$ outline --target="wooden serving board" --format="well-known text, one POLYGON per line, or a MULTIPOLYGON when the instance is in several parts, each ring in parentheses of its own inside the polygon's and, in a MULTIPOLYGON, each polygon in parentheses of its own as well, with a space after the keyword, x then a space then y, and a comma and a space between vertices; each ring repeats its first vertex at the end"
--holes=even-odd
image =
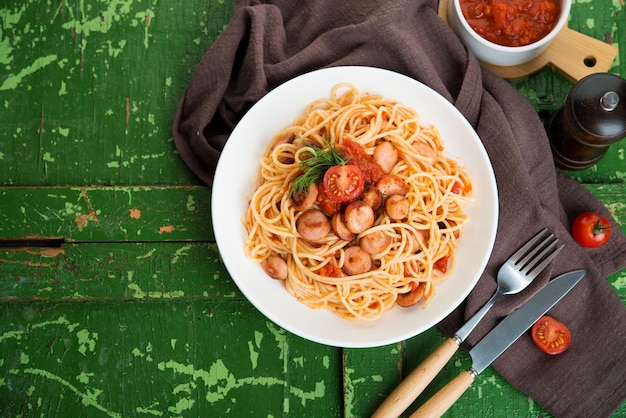
MULTIPOLYGON (((575 82, 590 74, 600 72, 608 72, 618 52, 617 47, 570 29, 566 25, 555 38, 546 51, 531 61, 515 66, 498 66, 482 62, 480 63, 506 79, 514 79, 526 77, 549 65, 553 67, 570 79, 575 82)), ((438 13, 441 18, 448 23, 447 13, 449 0, 440 0, 438 13)))

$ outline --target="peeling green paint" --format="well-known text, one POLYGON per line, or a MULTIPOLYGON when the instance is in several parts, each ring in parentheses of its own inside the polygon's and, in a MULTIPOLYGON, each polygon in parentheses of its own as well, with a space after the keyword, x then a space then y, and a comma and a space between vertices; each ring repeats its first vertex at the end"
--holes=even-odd
POLYGON ((619 275, 616 280, 613 281, 612 286, 617 290, 619 290, 626 289, 626 273, 619 275))
POLYGON ((98 333, 91 333, 86 329, 80 329, 76 334, 78 341, 79 346, 78 350, 81 354, 86 355, 87 351, 94 352, 96 346, 96 342, 98 339, 98 333))
POLYGON ((42 157, 43 160, 49 162, 55 162, 55 158, 51 156, 50 152, 45 152, 42 157))
POLYGON ((145 254, 140 256, 137 256, 136 259, 147 259, 153 257, 156 251, 157 250, 153 248, 145 254))
POLYGON ((162 371, 171 370, 176 374, 182 374, 192 377, 194 381, 198 380, 202 381, 207 391, 206 396, 206 400, 211 403, 217 402, 226 398, 229 392, 238 388, 249 385, 270 386, 278 385, 288 387, 290 394, 300 399, 303 406, 308 401, 324 397, 325 391, 325 385, 323 381, 316 382, 313 390, 307 391, 300 388, 289 385, 284 380, 273 377, 246 377, 237 379, 230 371, 222 360, 215 361, 210 367, 208 371, 204 369, 196 369, 193 364, 184 364, 171 360, 167 361, 158 363, 158 368, 162 371))
POLYGON ((45 67, 51 63, 57 60, 57 54, 52 54, 47 56, 37 58, 31 65, 27 67, 22 69, 18 74, 11 74, 8 76, 0 87, 0 91, 7 90, 12 90, 18 87, 24 78, 32 74, 45 67))
POLYGON ((258 363, 259 353, 255 348, 261 348, 261 344, 263 339, 263 333, 255 330, 254 335, 254 346, 252 342, 249 342, 250 359, 252 366, 252 370, 256 369, 258 363))
POLYGON ((64 208, 61 212, 62 216, 67 216, 71 215, 80 214, 82 211, 82 206, 69 202, 65 202, 64 207, 64 208))
POLYGON ((149 407, 137 407, 136 406, 135 411, 140 414, 146 414, 156 416, 163 416, 163 412, 154 409, 158 404, 157 402, 149 407))
POLYGON ((143 291, 137 283, 129 283, 127 287, 131 292, 133 298, 140 299, 146 299, 144 298, 153 299, 163 299, 180 298, 185 296, 185 292, 181 290, 161 291, 151 291, 147 292, 143 291))
POLYGON ((103 391, 97 390, 83 392, 66 380, 61 377, 46 370, 34 368, 25 368, 23 373, 41 377, 60 384, 67 389, 68 389, 80 398, 83 405, 93 407, 110 417, 115 418, 122 418, 121 414, 109 410, 98 402, 97 398, 103 391))
POLYGON ((59 96, 63 96, 68 94, 67 90, 67 86, 65 82, 63 81, 61 81, 61 85, 59 89, 58 94, 59 96))
POLYGON ((155 13, 151 10, 148 9, 144 12, 138 12, 135 16, 137 24, 143 24, 144 28, 144 47, 147 49, 149 46, 149 39, 151 36, 149 32, 150 22, 154 19, 155 13))
POLYGON ((81 383, 85 384, 89 384, 90 378, 94 376, 96 374, 94 373, 81 372, 80 374, 76 376, 76 380, 81 383))
POLYGON ((306 402, 314 400, 317 398, 323 398, 325 394, 325 385, 323 381, 319 381, 315 383, 315 389, 312 391, 304 391, 296 387, 290 386, 290 393, 300 398, 302 405, 306 405, 306 402))
POLYGON ((355 405, 355 381, 351 379, 351 375, 356 371, 350 368, 344 368, 343 374, 344 374, 344 413, 346 418, 355 417, 354 409, 355 405))
POLYGON ((179 414, 183 413, 185 411, 192 409, 192 408, 195 403, 196 402, 192 399, 186 398, 181 398, 183 399, 179 399, 175 406, 172 406, 168 407, 168 411, 172 413, 179 414))
POLYGON ((31 329, 34 329, 46 327, 52 325, 65 325, 70 333, 74 331, 74 329, 78 327, 80 325, 77 323, 70 323, 66 318, 62 317, 59 317, 55 320, 46 321, 39 323, 31 325, 31 329))
POLYGON ((196 206, 195 205, 196 203, 194 198, 193 195, 189 195, 187 199, 186 207, 188 211, 193 212, 196 210, 196 206))
POLYGON ((13 57, 11 55, 13 51, 13 47, 10 44, 9 38, 5 37, 4 39, 0 39, 0 65, 9 65, 13 61, 13 57))
POLYGON ((108 40, 107 42, 108 48, 108 55, 113 58, 114 58, 120 55, 124 49, 126 45, 126 40, 120 40, 115 47, 112 41, 108 40))
POLYGON ((192 248, 191 245, 186 245, 186 246, 179 248, 174 254, 172 258, 172 264, 176 264, 179 260, 180 257, 184 257, 188 255, 188 251, 192 248))

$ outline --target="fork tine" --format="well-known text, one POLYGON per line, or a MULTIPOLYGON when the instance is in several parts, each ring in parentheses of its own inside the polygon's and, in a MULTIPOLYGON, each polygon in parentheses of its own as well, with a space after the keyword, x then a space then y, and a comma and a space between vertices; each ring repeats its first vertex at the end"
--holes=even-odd
POLYGON ((533 260, 537 260, 541 257, 547 253, 544 251, 538 256, 535 255, 540 251, 550 247, 558 242, 558 241, 551 232, 542 242, 538 244, 522 258, 514 263, 520 270, 528 266, 533 260))
POLYGON ((533 247, 537 241, 541 238, 544 233, 547 232, 547 228, 545 228, 540 231, 531 239, 517 251, 509 257, 509 261, 517 263, 522 256, 527 253, 527 251, 533 247))
MULTIPOLYGON (((564 245, 557 248, 549 255, 538 264, 531 269, 526 274, 532 279, 536 278, 545 268, 556 256, 564 247, 564 245)), ((556 241, 552 244, 556 245, 556 241)))

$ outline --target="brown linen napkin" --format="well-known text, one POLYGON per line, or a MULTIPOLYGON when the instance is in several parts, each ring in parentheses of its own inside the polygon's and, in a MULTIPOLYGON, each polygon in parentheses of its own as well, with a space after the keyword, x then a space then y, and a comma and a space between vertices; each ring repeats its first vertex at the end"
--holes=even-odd
POLYGON ((303 73, 324 67, 344 65, 364 65, 384 68, 405 74, 431 87, 455 105, 477 130, 493 163, 499 190, 500 214, 496 244, 486 271, 464 304, 441 323, 438 328, 450 336, 495 292, 497 269, 513 251, 543 227, 548 227, 566 246, 548 272, 544 273, 522 294, 502 298, 467 340, 466 348, 475 344, 506 315, 541 288, 551 276, 571 270, 585 268, 589 274, 550 313, 570 327, 573 337, 571 348, 559 356, 548 356, 539 351, 528 336, 523 336, 494 364, 494 368, 511 383, 558 417, 600 417, 610 415, 626 398, 624 347, 626 343, 626 308, 606 281, 606 276, 626 267, 626 237, 612 219, 614 233, 608 245, 595 250, 583 249, 572 240, 569 231, 570 222, 580 211, 593 210, 608 214, 605 208, 578 184, 554 168, 545 131, 534 109, 510 84, 482 67, 438 16, 436 0, 397 0, 393 2, 353 0, 319 0, 304 2, 277 0, 266 2, 238 1, 232 21, 202 59, 180 103, 174 123, 175 142, 182 158, 203 181, 211 185, 216 163, 231 130, 246 111, 263 95, 280 84, 303 73))

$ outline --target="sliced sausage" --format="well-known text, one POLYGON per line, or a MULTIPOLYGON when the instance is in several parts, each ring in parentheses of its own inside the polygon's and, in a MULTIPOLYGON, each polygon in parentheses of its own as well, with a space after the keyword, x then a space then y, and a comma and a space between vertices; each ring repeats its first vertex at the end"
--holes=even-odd
POLYGON ((358 200, 350 203, 346 208, 344 214, 344 221, 346 226, 349 231, 355 234, 359 234, 370 228, 374 223, 375 219, 373 209, 362 201, 358 200))
POLYGON ((372 267, 372 259, 369 253, 368 253, 359 246, 351 246, 346 249, 344 255, 344 263, 342 269, 348 275, 357 275, 371 271, 372 267))
POLYGON ((318 188, 316 184, 312 183, 309 187, 306 193, 300 193, 294 192, 291 196, 291 202, 293 206, 296 211, 304 211, 312 208, 316 202, 318 195, 318 188))
POLYGON ((427 144, 421 142, 417 142, 412 145, 416 152, 423 156, 428 163, 432 165, 436 163, 438 159, 437 151, 427 144))
POLYGON ((398 221, 403 219, 407 217, 409 212, 409 202, 407 198, 401 195, 392 195, 385 201, 385 210, 388 216, 392 219, 398 221))
POLYGON ((374 150, 373 155, 373 161, 380 165, 382 169, 385 174, 389 174, 392 170, 398 160, 398 151, 395 146, 389 142, 385 141, 377 145, 374 150))
POLYGON ((416 253, 417 251, 421 249, 420 242, 426 243, 429 237, 429 231, 425 230, 418 230, 414 233, 413 231, 409 232, 407 246, 407 251, 412 254, 416 253))
POLYGON ((265 272, 271 277, 278 280, 286 280, 288 275, 288 270, 286 261, 282 258, 276 255, 274 255, 269 257, 262 262, 262 266, 265 272))
POLYGON ((293 142, 297 136, 293 133, 286 133, 276 140, 277 141, 273 144, 272 149, 276 148, 278 145, 294 143, 293 142))
POLYGON ((344 219, 344 214, 340 212, 334 214, 331 221, 331 225, 335 235, 341 239, 346 241, 350 241, 355 238, 355 234, 354 234, 346 227, 344 219))
POLYGON ((372 207, 373 210, 376 211, 382 207, 383 201, 383 196, 381 192, 378 188, 374 186, 369 186, 371 187, 366 187, 362 194, 361 193, 360 199, 372 207))
POLYGON ((359 239, 359 244, 361 248, 370 254, 374 255, 380 253, 386 249, 392 241, 391 237, 382 231, 376 231, 363 236, 359 239))
POLYGON ((416 304, 421 300, 424 295, 425 291, 425 283, 421 283, 409 282, 410 291, 409 292, 397 295, 396 303, 403 307, 408 307, 412 306, 416 304))
POLYGON ((392 195, 400 195, 405 196, 407 190, 406 185, 402 179, 395 175, 386 174, 381 177, 376 184, 376 187, 380 190, 382 194, 384 199, 392 195))
POLYGON ((322 211, 315 209, 310 209, 302 213, 296 224, 298 233, 300 234, 302 238, 310 242, 319 242, 328 235, 331 229, 330 222, 327 217, 322 211))

